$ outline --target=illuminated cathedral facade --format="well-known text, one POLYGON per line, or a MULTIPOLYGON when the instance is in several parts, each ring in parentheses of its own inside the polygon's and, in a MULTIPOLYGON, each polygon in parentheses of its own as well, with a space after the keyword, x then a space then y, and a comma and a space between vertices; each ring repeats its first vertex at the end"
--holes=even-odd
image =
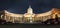
POLYGON ((53 8, 49 11, 44 13, 37 14, 33 13, 33 10, 30 5, 28 9, 27 8, 27 13, 23 14, 18 14, 12 13, 6 10, 0 11, 0 19, 6 20, 6 22, 19 23, 38 23, 36 21, 44 22, 45 21, 52 18, 53 19, 57 18, 55 16, 56 14, 59 18, 60 16, 60 10, 55 8, 53 8))

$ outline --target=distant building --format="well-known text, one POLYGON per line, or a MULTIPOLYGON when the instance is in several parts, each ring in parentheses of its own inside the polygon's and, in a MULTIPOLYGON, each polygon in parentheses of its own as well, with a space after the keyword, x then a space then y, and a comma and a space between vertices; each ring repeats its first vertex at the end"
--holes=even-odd
POLYGON ((51 19, 55 19, 55 15, 57 14, 59 18, 60 16, 60 10, 55 8, 53 8, 53 9, 49 11, 44 13, 38 14, 33 13, 33 11, 30 5, 28 9, 27 8, 27 13, 23 14, 18 14, 12 13, 6 10, 0 11, 0 19, 6 20, 6 22, 19 23, 36 23, 34 22, 39 21, 43 22, 47 20, 53 18, 51 19))

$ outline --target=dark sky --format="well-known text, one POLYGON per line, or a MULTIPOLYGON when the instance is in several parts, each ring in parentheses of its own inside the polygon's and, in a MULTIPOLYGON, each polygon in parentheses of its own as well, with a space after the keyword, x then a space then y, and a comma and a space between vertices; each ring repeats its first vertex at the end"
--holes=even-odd
POLYGON ((53 8, 60 8, 60 0, 0 0, 0 10, 4 10, 5 9, 9 11, 9 12, 22 14, 26 13, 29 6, 30 4, 32 8, 34 12, 34 13, 38 14, 36 13, 41 13, 46 12, 52 9, 53 8))

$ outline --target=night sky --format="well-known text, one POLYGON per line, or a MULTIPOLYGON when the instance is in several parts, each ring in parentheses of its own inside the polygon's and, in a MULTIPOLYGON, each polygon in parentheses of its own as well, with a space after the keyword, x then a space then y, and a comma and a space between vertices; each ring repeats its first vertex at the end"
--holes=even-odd
POLYGON ((36 13, 43 13, 48 11, 52 9, 53 8, 60 8, 60 0, 0 0, 0 11, 5 9, 12 13, 15 13, 22 14, 26 13, 29 6, 30 4, 32 8, 34 12, 34 13, 38 14, 36 13))

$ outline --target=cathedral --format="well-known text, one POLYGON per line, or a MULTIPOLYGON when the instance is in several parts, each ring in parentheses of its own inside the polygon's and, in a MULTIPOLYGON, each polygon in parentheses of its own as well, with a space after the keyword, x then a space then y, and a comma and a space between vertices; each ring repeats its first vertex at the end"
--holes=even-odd
POLYGON ((6 20, 6 22, 19 23, 37 23, 37 21, 42 22, 46 21, 47 20, 52 18, 53 19, 57 18, 55 16, 56 14, 59 18, 60 16, 60 9, 54 8, 53 7, 50 11, 43 13, 37 14, 33 13, 33 10, 30 5, 28 9, 27 8, 27 13, 23 14, 18 14, 12 13, 6 10, 0 11, 0 19, 5 20, 6 20))

